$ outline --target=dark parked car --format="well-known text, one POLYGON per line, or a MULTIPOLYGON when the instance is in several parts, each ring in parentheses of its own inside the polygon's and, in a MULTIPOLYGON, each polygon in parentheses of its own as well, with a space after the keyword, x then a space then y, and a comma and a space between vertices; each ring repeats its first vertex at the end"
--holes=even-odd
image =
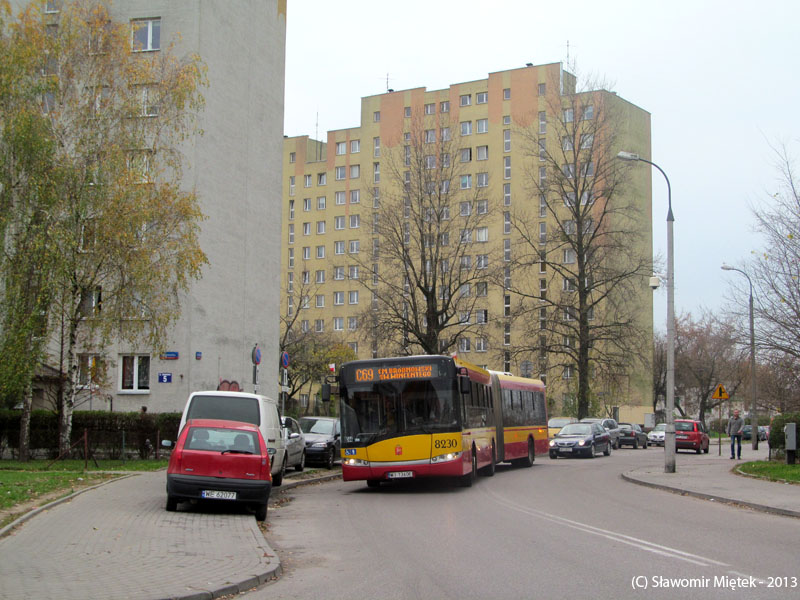
MULTIPOLYGON (((267 505, 272 485, 268 448, 257 425, 247 423, 215 419, 192 419, 187 421, 179 436, 169 460, 166 488, 167 492, 166 511, 175 511, 179 502, 207 500, 211 501, 244 503, 255 508, 255 518, 260 521, 266 520, 267 505)), ((170 447, 172 443, 165 441, 164 445, 170 447)))
POLYGON ((281 418, 283 429, 286 453, 286 468, 294 467, 296 471, 303 471, 305 464, 306 455, 305 446, 305 438, 297 421, 291 417, 285 416, 281 418))
MULTIPOLYGON (((752 425, 745 425, 742 432, 742 440, 752 440, 752 425)), ((767 432, 764 426, 758 426, 759 436, 759 441, 765 441, 768 436, 767 432)))
POLYGON ((612 446, 615 449, 619 448, 619 426, 615 420, 611 418, 585 418, 580 420, 581 423, 599 423, 604 429, 608 431, 611 438, 612 446))
POLYGON ((694 420, 682 419, 675 419, 676 443, 676 450, 683 449, 688 449, 695 450, 697 454, 709 452, 709 437, 702 422, 694 420))
POLYGON ((340 457, 340 424, 338 418, 313 416, 299 418, 299 425, 305 436, 306 450, 306 462, 311 463, 324 463, 328 469, 332 469, 335 461, 340 457))
POLYGON ((596 452, 602 451, 605 456, 609 456, 612 445, 609 433, 598 423, 572 423, 564 426, 560 431, 549 443, 549 455, 552 460, 560 456, 568 456, 581 455, 593 458, 596 452))
POLYGON ((638 424, 623 423, 619 423, 620 435, 618 441, 619 446, 629 445, 636 449, 639 447, 646 448, 648 444, 648 440, 647 436, 638 424))

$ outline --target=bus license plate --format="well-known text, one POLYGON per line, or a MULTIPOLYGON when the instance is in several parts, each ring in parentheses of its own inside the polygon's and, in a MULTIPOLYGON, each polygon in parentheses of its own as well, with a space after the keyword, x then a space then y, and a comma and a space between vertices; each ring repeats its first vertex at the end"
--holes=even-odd
POLYGON ((232 491, 205 490, 203 490, 201 494, 202 498, 211 499, 236 500, 236 492, 232 491))
POLYGON ((413 471, 399 471, 397 472, 388 472, 387 477, 391 479, 396 478, 413 478, 413 471))

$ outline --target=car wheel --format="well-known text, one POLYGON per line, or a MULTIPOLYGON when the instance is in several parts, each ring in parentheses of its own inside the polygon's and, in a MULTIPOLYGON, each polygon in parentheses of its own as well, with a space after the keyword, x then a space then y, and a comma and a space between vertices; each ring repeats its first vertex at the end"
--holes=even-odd
POLYGON ((296 472, 300 472, 304 470, 306 457, 304 449, 301 453, 301 457, 299 462, 295 467, 296 472))
POLYGON ((334 464, 334 452, 333 448, 331 448, 328 456, 326 465, 329 470, 333 468, 334 464))
POLYGON ((603 453, 606 456, 610 456, 611 450, 611 442, 607 443, 605 449, 603 453))
POLYGON ((256 505, 255 510, 255 519, 260 522, 266 520, 268 507, 267 503, 266 503, 256 505))
POLYGON ((697 449, 696 450, 696 454, 701 454, 702 450, 702 445, 699 445, 697 449))
POLYGON ((638 439, 635 439, 633 443, 633 449, 638 449, 639 445, 638 443, 638 439))
POLYGON ((368 479, 366 482, 368 487, 372 488, 376 488, 380 486, 380 480, 372 479, 368 479))
POLYGON ((272 486, 276 487, 281 486, 284 476, 286 472, 286 458, 284 457, 281 467, 277 475, 273 476, 272 486))
POLYGON ((648 445, 649 445, 647 441, 645 441, 643 445, 643 449, 647 449, 648 445))
POLYGON ((471 487, 477 475, 477 457, 473 448, 472 455, 472 459, 471 472, 459 478, 459 485, 462 487, 471 487))
POLYGON ((588 457, 590 458, 594 458, 595 456, 596 448, 594 443, 591 444, 593 445, 591 445, 588 457))
POLYGON ((173 512, 177 510, 177 505, 178 503, 176 498, 172 496, 168 496, 167 498, 166 505, 166 511, 173 512))
POLYGON ((550 459, 557 459, 557 454, 550 452, 549 455, 550 459))

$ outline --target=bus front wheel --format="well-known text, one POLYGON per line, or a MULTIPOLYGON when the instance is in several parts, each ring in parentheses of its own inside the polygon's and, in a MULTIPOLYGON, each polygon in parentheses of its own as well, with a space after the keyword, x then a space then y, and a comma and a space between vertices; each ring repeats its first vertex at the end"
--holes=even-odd
POLYGON ((460 487, 471 487, 477 475, 477 458, 474 447, 472 451, 471 471, 467 474, 460 477, 459 481, 460 487))

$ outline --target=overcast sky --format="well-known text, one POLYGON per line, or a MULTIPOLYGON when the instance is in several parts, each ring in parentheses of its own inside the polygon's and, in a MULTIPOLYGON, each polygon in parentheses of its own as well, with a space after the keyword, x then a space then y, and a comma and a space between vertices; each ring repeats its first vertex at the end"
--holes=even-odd
MULTIPOLYGON (((800 159, 800 62, 797 39, 800 34, 800 1, 611 0, 587 1, 493 0, 395 0, 289 0, 286 60, 285 134, 323 136, 329 130, 360 126, 360 97, 386 92, 387 86, 398 91, 421 86, 433 91, 457 83, 487 78, 488 73, 535 64, 575 61, 580 72, 610 82, 609 89, 652 114, 652 158, 670 177, 675 225, 676 312, 691 312, 698 317, 702 306, 714 310, 724 307, 732 282, 741 275, 720 270, 722 262, 742 267, 761 242, 752 229, 751 207, 778 189, 778 177, 770 144, 788 143, 800 159)), ((653 170, 653 231, 655 255, 666 256, 667 191, 663 176, 653 170)), ((664 331, 666 319, 666 295, 663 287, 656 295, 654 325, 664 331)))

